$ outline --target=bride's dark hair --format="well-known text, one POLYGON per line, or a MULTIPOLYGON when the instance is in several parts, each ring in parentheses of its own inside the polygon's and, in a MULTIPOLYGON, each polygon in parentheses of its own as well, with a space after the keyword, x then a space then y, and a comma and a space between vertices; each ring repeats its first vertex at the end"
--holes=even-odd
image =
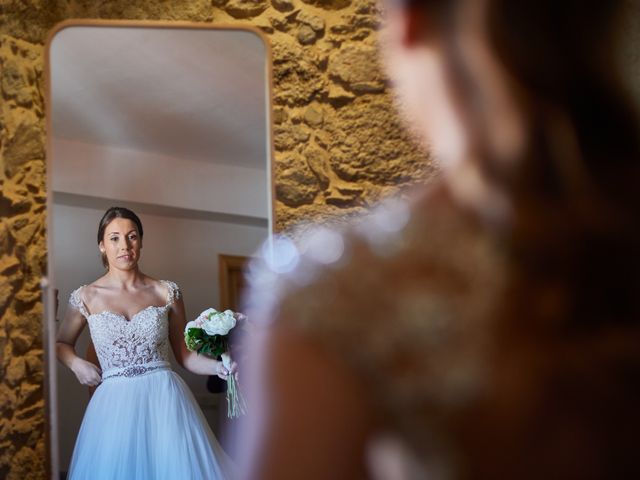
MULTIPOLYGON (((124 207, 110 207, 100 220, 97 235, 97 239, 98 245, 104 238, 105 229, 114 218, 124 218, 133 221, 136 227, 141 240, 143 237, 143 226, 138 216, 132 211, 124 207)), ((101 259, 104 267, 108 269, 108 261, 106 255, 102 252, 101 259)))
POLYGON ((472 141, 474 162, 489 184, 505 193, 513 208, 513 219, 506 229, 489 229, 499 240, 510 278, 491 333, 496 342, 493 397, 482 409, 449 421, 467 447, 474 478, 524 478, 504 472, 529 471, 527 478, 543 478, 534 472, 565 478, 629 478, 640 471, 635 448, 640 419, 636 412, 639 397, 640 281, 640 148, 635 105, 624 87, 616 60, 615 28, 624 2, 620 0, 483 0, 489 47, 517 90, 512 92, 526 119, 528 143, 515 161, 496 161, 485 132, 492 115, 483 99, 483 83, 466 63, 462 8, 477 0, 387 0, 389 8, 411 9, 411 15, 427 15, 444 37, 440 45, 447 62, 447 79, 472 141))

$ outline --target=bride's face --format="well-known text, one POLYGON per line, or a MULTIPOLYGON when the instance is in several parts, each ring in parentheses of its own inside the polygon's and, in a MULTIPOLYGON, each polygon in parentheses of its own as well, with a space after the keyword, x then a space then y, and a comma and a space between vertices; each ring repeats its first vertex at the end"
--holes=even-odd
POLYGON ((140 256, 140 252, 142 245, 139 233, 134 222, 125 218, 115 218, 106 227, 104 236, 99 245, 100 251, 106 255, 110 269, 129 270, 136 267, 140 256))

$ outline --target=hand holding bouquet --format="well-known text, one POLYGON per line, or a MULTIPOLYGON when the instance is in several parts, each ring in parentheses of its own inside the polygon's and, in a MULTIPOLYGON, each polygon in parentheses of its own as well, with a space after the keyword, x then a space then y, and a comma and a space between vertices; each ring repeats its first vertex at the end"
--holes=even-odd
MULTIPOLYGON (((220 358, 227 371, 231 371, 233 363, 231 358, 229 346, 229 338, 231 330, 236 326, 238 322, 246 319, 245 315, 228 310, 220 312, 210 308, 200 314, 196 320, 188 322, 185 328, 185 342, 188 349, 197 353, 209 355, 216 358, 220 358)), ((246 405, 240 390, 237 378, 234 373, 226 377, 228 384, 227 392, 228 412, 228 418, 236 418, 246 413, 246 405)))

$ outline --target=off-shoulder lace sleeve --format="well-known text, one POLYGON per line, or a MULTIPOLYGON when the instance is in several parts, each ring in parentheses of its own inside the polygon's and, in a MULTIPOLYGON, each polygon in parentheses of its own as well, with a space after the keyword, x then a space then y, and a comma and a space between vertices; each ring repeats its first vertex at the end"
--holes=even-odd
POLYGON ((77 310, 86 318, 88 318, 90 314, 85 306, 81 296, 81 291, 84 286, 81 286, 72 292, 69 299, 69 305, 70 305, 77 310))
POLYGON ((168 289, 167 298, 167 306, 172 304, 182 296, 180 289, 176 283, 167 280, 163 280, 162 283, 166 285, 168 289))
POLYGON ((487 375, 487 333, 496 327, 492 324, 498 316, 495 311, 503 294, 504 265, 499 245, 458 211, 446 206, 428 204, 429 208, 404 211, 401 207, 388 207, 353 229, 342 232, 321 229, 298 241, 298 246, 286 239, 273 239, 274 258, 256 258, 249 267, 249 292, 246 311, 249 318, 268 327, 273 324, 296 332, 323 348, 375 392, 375 403, 383 410, 384 418, 412 420, 395 426, 411 442, 418 440, 431 447, 434 443, 430 421, 453 405, 467 405, 482 392, 487 375))

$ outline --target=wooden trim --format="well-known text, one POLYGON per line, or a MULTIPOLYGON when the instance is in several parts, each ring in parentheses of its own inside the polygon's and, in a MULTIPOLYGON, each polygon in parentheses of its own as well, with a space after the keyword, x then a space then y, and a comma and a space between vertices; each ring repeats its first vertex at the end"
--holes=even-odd
POLYGON ((220 293, 219 302, 219 310, 224 310, 228 309, 235 310, 239 310, 239 289, 237 285, 238 279, 244 278, 244 269, 250 257, 220 254, 218 255, 219 271, 219 289, 220 293))
POLYGON ((149 20, 115 20, 93 19, 72 19, 59 22, 49 31, 46 42, 46 52, 48 57, 51 44, 53 38, 57 33, 65 28, 72 27, 111 27, 134 28, 153 28, 178 29, 230 30, 247 31, 256 34, 262 40, 267 51, 267 60, 271 61, 271 47, 268 38, 264 32, 255 26, 249 25, 213 24, 209 23, 185 21, 149 20))

